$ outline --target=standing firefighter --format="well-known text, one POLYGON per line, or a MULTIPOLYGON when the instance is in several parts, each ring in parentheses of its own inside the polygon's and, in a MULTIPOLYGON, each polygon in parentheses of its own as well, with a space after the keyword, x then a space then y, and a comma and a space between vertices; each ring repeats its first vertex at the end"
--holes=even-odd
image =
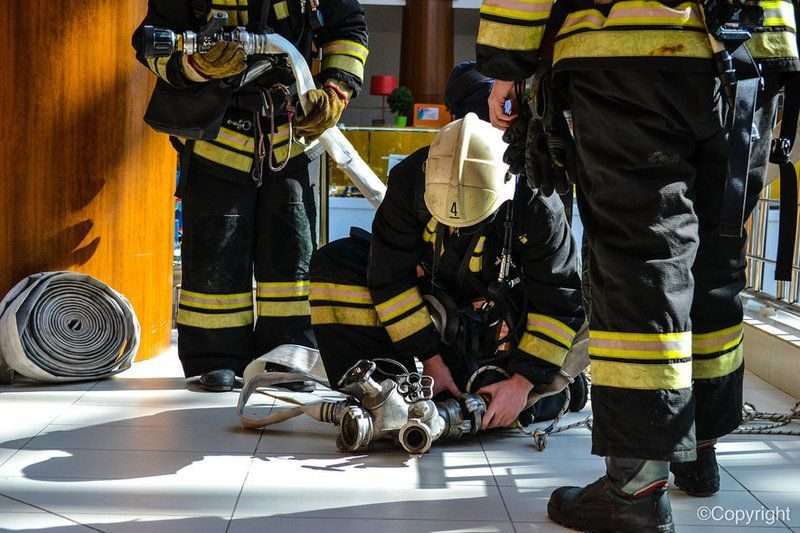
MULTIPOLYGON (((494 124, 507 128, 516 118, 502 112, 503 101, 513 96, 513 82, 528 79, 546 58, 538 50, 551 49, 556 81, 563 81, 572 115, 579 166, 577 181, 582 218, 588 234, 591 296, 590 323, 590 354, 592 361, 593 453, 606 457, 607 475, 584 488, 562 487, 554 492, 547 507, 551 518, 562 525, 581 530, 655 532, 675 531, 666 486, 670 468, 679 487, 692 495, 709 495, 719 490, 719 476, 714 449, 715 440, 735 429, 741 420, 743 364, 742 341, 742 307, 739 295, 745 284, 744 236, 723 236, 724 194, 732 185, 735 135, 752 130, 750 122, 729 135, 720 120, 715 95, 715 68, 702 6, 692 2, 667 4, 653 1, 581 2, 574 0, 559 1, 551 15, 551 0, 509 4, 502 0, 484 0, 477 49, 481 72, 498 78, 490 102, 494 124)), ((775 111, 775 96, 785 74, 799 68, 793 3, 780 0, 761 2, 765 18, 746 45, 760 67, 765 81, 755 108, 753 143, 747 185, 742 191, 745 215, 751 213, 763 184, 775 111)))
MULTIPOLYGON (((389 358, 414 371, 416 357, 422 361, 424 373, 434 378, 434 393, 449 393, 457 397, 467 389, 469 379, 479 367, 489 364, 501 368, 501 373, 485 373, 471 391, 480 388, 491 399, 484 421, 484 428, 511 426, 525 408, 532 385, 551 383, 559 372, 577 331, 584 322, 577 264, 577 254, 560 199, 537 196, 523 183, 518 188, 501 159, 505 148, 498 131, 472 112, 441 130, 430 147, 418 150, 391 171, 386 196, 376 215, 371 238, 366 234, 336 241, 317 251, 312 262, 311 300, 312 321, 329 381, 335 386, 347 370, 362 358, 389 358), (511 266, 508 275, 500 274, 504 264, 511 266)), ((487 115, 485 98, 475 107, 474 92, 490 93, 491 81, 480 76, 468 65, 459 65, 450 80, 446 102, 457 116, 474 109, 487 115)), ((540 403, 534 416, 545 419, 555 416, 564 402, 564 398, 540 403)), ((578 410, 586 401, 586 386, 581 375, 572 387, 572 408, 578 410)))
POLYGON ((308 160, 299 139, 312 140, 337 122, 350 99, 360 91, 367 52, 367 31, 363 12, 356 0, 224 0, 150 0, 147 16, 133 38, 138 57, 159 79, 148 113, 151 125, 176 120, 187 125, 185 136, 176 128, 166 128, 180 152, 182 173, 178 193, 183 202, 182 285, 178 310, 179 354, 186 377, 201 375, 200 384, 208 390, 229 390, 246 365, 257 356, 283 343, 311 345, 308 294, 308 267, 315 244, 315 210, 308 172, 308 160), (145 58, 144 25, 197 32, 221 12, 227 14, 227 30, 240 25, 254 33, 275 32, 290 40, 307 59, 314 49, 322 49, 322 68, 317 78, 320 88, 307 94, 311 108, 305 116, 295 117, 298 104, 291 70, 285 56, 247 56, 239 43, 219 42, 205 53, 190 55, 176 53, 164 58, 145 58), (252 82, 240 85, 249 65, 270 60, 271 66, 252 82), (256 282, 255 313, 253 299, 253 277, 256 282))

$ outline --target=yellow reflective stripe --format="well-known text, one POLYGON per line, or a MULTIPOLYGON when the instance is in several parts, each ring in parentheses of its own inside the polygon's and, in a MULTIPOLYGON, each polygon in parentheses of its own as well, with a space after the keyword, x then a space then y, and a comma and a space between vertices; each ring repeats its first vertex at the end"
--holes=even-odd
POLYGON ((592 385, 641 390, 667 390, 686 389, 691 387, 692 377, 692 361, 669 364, 641 364, 592 359, 591 364, 592 385))
POLYGON ((323 57, 322 64, 322 69, 336 69, 348 72, 359 79, 363 79, 364 73, 364 62, 351 56, 339 54, 333 54, 323 57))
POLYGON ((731 350, 741 343, 743 336, 743 324, 739 324, 720 330, 703 334, 693 334, 692 347, 693 354, 712 354, 731 350))
MULTIPOLYGON (((287 155, 288 145, 278 146, 273 149, 273 157, 278 164, 285 160, 287 155)), ((295 157, 305 152, 305 146, 298 142, 292 143, 290 159, 295 157)))
POLYGON ((253 310, 232 313, 216 314, 202 313, 179 308, 177 313, 176 322, 181 325, 206 329, 216 329, 240 327, 254 324, 254 319, 253 310))
POLYGON ((204 158, 216 163, 233 168, 242 172, 248 173, 252 170, 253 157, 237 153, 222 147, 217 146, 205 141, 198 140, 194 144, 194 153, 204 158))
POLYGON ((297 297, 308 296, 310 284, 309 280, 300 280, 288 282, 257 282, 257 297, 278 298, 297 297))
POLYGON ((308 300, 300 301, 261 301, 257 302, 257 308, 258 316, 263 317, 283 317, 306 316, 310 314, 310 306, 308 300))
POLYGON ((478 241, 473 252, 474 256, 475 255, 481 254, 484 250, 486 241, 486 237, 485 236, 481 236, 478 241))
POLYGON ((559 367, 563 366, 568 350, 562 346, 552 343, 526 332, 520 341, 518 347, 521 351, 555 365, 559 367))
POLYGON ((200 293, 181 289, 179 297, 179 303, 184 304, 191 307, 203 309, 234 309, 252 305, 253 301, 252 293, 215 294, 200 293))
POLYGON ((764 9, 764 27, 779 27, 783 26, 796 29, 795 12, 792 3, 779 0, 762 1, 758 4, 764 9))
POLYGON ((359 304, 373 304, 370 290, 365 286, 315 282, 311 284, 310 293, 310 299, 312 302, 317 301, 330 301, 359 304))
POLYGON ((406 290, 382 303, 376 305, 376 309, 382 322, 386 323, 418 306, 424 303, 418 288, 416 286, 406 290))
POLYGON ((554 62, 572 59, 591 58, 646 57, 675 57, 705 59, 711 59, 711 51, 707 34, 694 31, 670 30, 654 30, 630 31, 606 30, 595 32, 587 32, 572 34, 557 40, 555 45, 554 62))
POLYGON ((522 26, 497 22, 486 19, 481 19, 478 32, 477 40, 477 44, 510 51, 532 51, 538 49, 541 44, 545 31, 545 25, 531 26, 522 26))
POLYGON ((483 263, 483 259, 482 255, 477 255, 470 258, 469 264, 469 268, 470 272, 477 273, 482 271, 483 263))
POLYGON ((485 0, 480 9, 480 13, 488 15, 525 21, 546 20, 549 16, 553 4, 552 0, 485 0))
MULTIPOLYGON (((247 26, 249 19, 249 14, 247 9, 239 10, 238 16, 239 14, 239 22, 241 26, 247 26)), ((238 5, 242 7, 248 7, 248 0, 238 0, 238 5)))
POLYGON ((564 323, 554 318, 545 315, 533 313, 529 313, 527 319, 527 330, 531 332, 537 332, 553 339, 567 347, 571 346, 577 332, 564 323))
POLYGON ((380 322, 374 308, 363 308, 332 306, 311 306, 311 321, 313 325, 345 325, 371 327, 376 327, 380 326, 380 322))
POLYGON ((289 124, 285 124, 278 126, 277 131, 273 133, 270 133, 270 142, 274 144, 279 144, 288 140, 289 136, 289 124))
POLYGON ((432 323, 431 317, 427 307, 423 307, 410 315, 390 325, 385 325, 386 330, 393 342, 399 342, 417 333, 432 323))
POLYGON ((423 240, 426 242, 433 242, 435 238, 436 229, 437 223, 436 219, 432 217, 425 227, 423 231, 423 240))
POLYGON ((606 18, 599 10, 593 9, 582 10, 571 13, 565 20, 558 33, 559 37, 580 29, 603 30, 613 27, 628 26, 664 26, 690 28, 704 30, 705 26, 697 4, 693 3, 684 3, 674 8, 668 7, 659 2, 651 1, 625 1, 615 3, 606 18))
POLYGON ((277 20, 282 20, 289 17, 289 12, 288 3, 285 1, 274 4, 274 10, 277 20))
POLYGON ((728 375, 739 369, 743 362, 743 345, 739 344, 736 348, 720 356, 707 359, 694 358, 692 362, 693 379, 711 379, 723 377, 728 375))
POLYGON ((253 153, 255 144, 253 137, 247 136, 230 129, 222 127, 218 135, 215 139, 216 142, 244 152, 253 153))
POLYGON ((617 359, 649 359, 654 360, 685 359, 691 357, 692 336, 691 332, 653 334, 639 333, 609 332, 590 330, 590 336, 589 351, 590 355, 609 357, 617 359))
POLYGON ((767 31, 765 32, 756 32, 752 36, 746 43, 747 48, 755 59, 799 59, 797 37, 795 33, 788 31, 767 31))
POLYGON ((360 43, 348 40, 338 40, 327 43, 323 46, 323 55, 325 56, 333 54, 341 54, 353 56, 365 63, 367 59, 369 52, 368 48, 360 43))

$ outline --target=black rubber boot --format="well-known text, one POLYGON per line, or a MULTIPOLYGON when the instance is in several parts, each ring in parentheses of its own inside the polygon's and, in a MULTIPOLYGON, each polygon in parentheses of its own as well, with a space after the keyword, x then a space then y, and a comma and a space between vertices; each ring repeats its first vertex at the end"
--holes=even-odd
POLYGON ((697 461, 670 464, 670 470, 674 475, 674 484, 689 495, 696 497, 707 497, 717 493, 720 488, 720 478, 718 465, 716 457, 714 444, 706 446, 699 446, 697 450, 697 461))
POLYGON ((672 518, 671 507, 666 488, 661 488, 642 496, 634 497, 624 493, 605 476, 585 487, 562 487, 553 492, 548 503, 548 514, 551 520, 567 528, 594 533, 673 533, 675 529, 672 518))
POLYGON ((232 390, 238 386, 237 379, 234 371, 230 369, 218 369, 207 372, 200 377, 196 384, 201 389, 210 392, 227 392, 232 390))

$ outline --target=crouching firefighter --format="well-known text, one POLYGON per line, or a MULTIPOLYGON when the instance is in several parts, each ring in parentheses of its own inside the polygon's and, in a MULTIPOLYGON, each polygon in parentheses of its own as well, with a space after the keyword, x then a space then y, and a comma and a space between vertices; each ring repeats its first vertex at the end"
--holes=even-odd
POLYGON ((477 43, 479 70, 496 78, 491 104, 493 124, 506 128, 515 118, 503 113, 502 102, 514 98, 514 84, 532 76, 542 62, 552 62, 557 82, 571 111, 578 165, 577 190, 581 215, 588 241, 591 296, 589 351, 592 363, 593 454, 606 457, 606 475, 585 487, 561 487, 551 495, 547 513, 557 523, 580 531, 675 532, 666 484, 671 470, 678 488, 693 496, 709 496, 719 490, 719 471, 714 449, 715 440, 733 431, 741 423, 744 363, 741 291, 745 288, 745 240, 742 226, 756 204, 764 182, 777 93, 787 74, 799 68, 794 4, 790 2, 720 2, 558 1, 552 11, 548 0, 505 10, 497 0, 484 0, 477 43), (736 111, 720 114, 719 102, 736 111))
POLYGON ((159 131, 167 132, 180 152, 181 174, 177 194, 183 202, 182 283, 177 318, 179 355, 186 377, 200 376, 199 385, 213 391, 230 390, 250 360, 284 343, 314 346, 310 333, 308 267, 315 244, 315 206, 309 181, 308 162, 301 140, 312 141, 337 122, 350 99, 360 91, 367 52, 367 31, 363 11, 356 0, 240 0, 218 3, 207 0, 149 0, 147 15, 132 39, 139 60, 159 78, 145 120, 159 131), (322 50, 322 66, 317 78, 320 88, 307 93, 311 109, 301 117, 291 69, 285 55, 247 56, 241 42, 222 40, 200 53, 173 53, 168 57, 150 57, 147 27, 197 32, 198 48, 218 21, 226 21, 222 31, 242 27, 252 33, 277 33, 289 40, 309 60, 313 49, 322 50), (257 64, 260 76, 249 71, 257 64))
MULTIPOLYGON (((311 304, 312 322, 329 382, 334 386, 359 359, 391 359, 414 371, 416 358, 422 361, 423 373, 434 378, 434 394, 458 396, 469 391, 490 398, 482 429, 511 426, 519 419, 535 386, 550 384, 559 373, 583 319, 576 250, 560 199, 536 196, 524 183, 518 185, 501 160, 506 147, 498 130, 471 113, 441 129, 430 147, 418 150, 395 167, 390 175, 387 194, 376 215, 372 235, 353 235, 325 246, 313 256, 311 271, 311 304)), ((521 422, 554 418, 564 404, 566 392, 546 399, 524 413, 521 422)), ((582 408, 586 400, 586 384, 582 375, 570 387, 573 411, 582 408)))

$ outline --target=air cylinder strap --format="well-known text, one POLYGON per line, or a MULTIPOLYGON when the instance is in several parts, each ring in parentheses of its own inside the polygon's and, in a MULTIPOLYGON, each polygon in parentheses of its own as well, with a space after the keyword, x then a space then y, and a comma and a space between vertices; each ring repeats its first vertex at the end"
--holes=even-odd
POLYGON ((103 283, 87 275, 68 272, 49 272, 31 275, 20 282, 0 301, 0 366, 31 379, 50 382, 66 382, 106 378, 129 368, 140 343, 140 326, 133 309, 127 299, 103 283))
POLYGON ((796 170, 790 156, 795 142, 800 112, 800 75, 794 73, 789 80, 785 89, 782 123, 779 137, 773 140, 771 149, 770 162, 779 166, 780 172, 780 211, 778 245, 775 276, 776 280, 791 281, 797 226, 798 202, 798 190, 796 170))
POLYGON ((750 160, 753 126, 758 94, 762 81, 759 69, 746 46, 741 45, 732 54, 735 65, 737 79, 734 103, 732 125, 729 131, 730 156, 728 163, 728 174, 723 195, 719 231, 722 236, 739 238, 742 236, 745 214, 745 206, 750 160))

